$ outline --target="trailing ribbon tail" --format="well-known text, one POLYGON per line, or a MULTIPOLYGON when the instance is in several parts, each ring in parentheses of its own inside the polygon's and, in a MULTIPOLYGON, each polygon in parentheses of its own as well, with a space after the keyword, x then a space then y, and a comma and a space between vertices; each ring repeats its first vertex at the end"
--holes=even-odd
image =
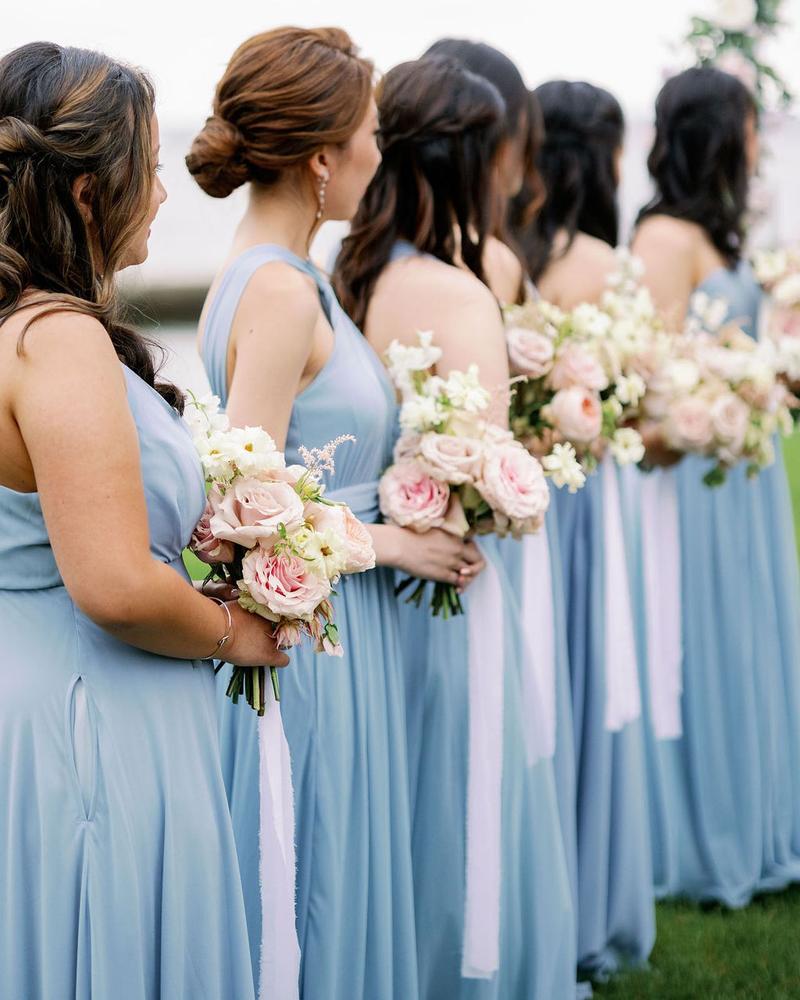
POLYGON ((648 675, 650 690, 650 706, 654 732, 657 739, 676 739, 682 736, 682 620, 680 530, 675 470, 660 469, 642 477, 641 492, 642 545, 647 636, 648 675))
POLYGON ((300 949, 296 931, 295 908, 295 863, 294 810, 290 755, 282 724, 280 706, 268 684, 266 714, 258 720, 259 736, 260 810, 259 837, 260 860, 259 866, 262 918, 259 1000, 299 1000, 300 949))
POLYGON ((524 732, 527 765, 531 766, 539 760, 554 757, 556 743, 556 663, 554 614, 550 554, 546 527, 536 534, 524 536, 518 544, 522 546, 521 620, 523 629, 524 650, 522 679, 523 716, 526 721, 524 732))
POLYGON ((605 678, 606 688, 605 727, 607 731, 618 732, 641 715, 641 703, 635 635, 627 560, 623 531, 622 513, 616 467, 610 457, 606 456, 601 463, 600 473, 602 477, 603 503, 605 610, 605 678))
POLYGON ((469 692, 469 736, 464 934, 461 972, 464 978, 489 979, 499 969, 500 929, 502 778, 503 762, 504 634, 504 606, 499 574, 488 557, 486 567, 470 587, 467 615, 469 650, 468 660, 469 692))

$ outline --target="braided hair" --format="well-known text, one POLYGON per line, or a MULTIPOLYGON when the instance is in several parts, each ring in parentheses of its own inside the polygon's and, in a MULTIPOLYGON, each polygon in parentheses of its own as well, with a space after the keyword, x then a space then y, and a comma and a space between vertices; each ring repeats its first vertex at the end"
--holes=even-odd
POLYGON ((482 261, 485 240, 492 230, 492 175, 494 159, 505 131, 505 103, 494 85, 449 57, 429 56, 394 67, 383 80, 378 97, 382 162, 363 199, 337 261, 334 282, 341 303, 359 327, 363 327, 371 295, 397 241, 402 239, 448 264, 454 264, 457 252, 467 267, 485 284, 482 261))
POLYGON ((154 88, 144 74, 96 52, 39 42, 20 47, 0 59, 0 324, 24 305, 42 302, 46 307, 25 324, 17 346, 20 352, 29 326, 47 315, 63 311, 82 313, 96 318, 105 327, 121 361, 181 410, 183 395, 172 385, 158 382, 152 344, 123 322, 114 275, 124 265, 131 243, 146 221, 153 181, 151 122, 154 109, 154 88), (72 185, 82 176, 87 176, 93 222, 90 230, 76 203, 72 185))

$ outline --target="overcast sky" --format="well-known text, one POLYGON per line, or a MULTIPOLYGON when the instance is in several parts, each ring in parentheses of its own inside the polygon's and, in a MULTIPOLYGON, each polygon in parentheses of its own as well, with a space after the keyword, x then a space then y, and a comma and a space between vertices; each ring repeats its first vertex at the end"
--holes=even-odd
MULTIPOLYGON (((96 48, 146 67, 157 84, 160 116, 164 124, 194 127, 207 115, 214 85, 236 45, 257 31, 285 24, 317 25, 337 24, 346 28, 382 71, 403 60, 417 57, 437 36, 452 35, 484 40, 504 50, 517 62, 531 86, 553 77, 585 78, 613 90, 630 113, 647 114, 666 70, 677 62, 672 47, 686 31, 691 15, 713 0, 486 0, 480 4, 453 0, 371 0, 216 0, 139 0, 123 4, 115 0, 30 0, 26 3, 5 3, 2 18, 2 47, 4 51, 38 38, 96 48)), ((768 56, 800 92, 800 0, 783 0, 787 26, 768 56)))

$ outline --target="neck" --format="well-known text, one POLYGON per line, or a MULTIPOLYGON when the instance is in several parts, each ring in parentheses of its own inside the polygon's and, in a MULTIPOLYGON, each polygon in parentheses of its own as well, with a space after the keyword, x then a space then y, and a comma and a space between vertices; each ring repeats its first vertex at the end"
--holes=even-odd
POLYGON ((308 257, 310 245, 322 221, 316 219, 316 206, 309 203, 287 184, 278 183, 267 188, 254 184, 250 186, 248 206, 236 232, 235 243, 239 249, 266 243, 273 243, 284 247, 302 258, 308 257))

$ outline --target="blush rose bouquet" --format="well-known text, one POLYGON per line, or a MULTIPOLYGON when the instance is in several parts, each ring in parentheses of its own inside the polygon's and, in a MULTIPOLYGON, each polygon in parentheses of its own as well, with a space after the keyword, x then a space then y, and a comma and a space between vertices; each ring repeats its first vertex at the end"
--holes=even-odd
POLYGON ((755 340, 734 324, 724 323, 729 308, 724 300, 710 298, 703 292, 694 295, 690 305, 690 318, 682 334, 673 338, 671 348, 652 373, 643 405, 645 416, 657 427, 664 442, 672 451, 702 455, 714 461, 704 478, 706 485, 715 486, 724 482, 730 468, 744 461, 750 477, 774 462, 774 435, 780 431, 788 433, 792 426, 790 408, 792 397, 780 377, 773 344, 755 340))
POLYGON ((517 438, 536 453, 546 453, 543 463, 558 487, 566 485, 573 493, 596 466, 598 455, 607 449, 619 465, 637 463, 645 456, 638 425, 653 357, 662 351, 667 338, 649 293, 641 284, 642 264, 625 249, 617 251, 617 265, 598 304, 584 303, 566 312, 540 299, 504 309, 509 357, 518 382, 511 404, 511 425, 517 438))
MULTIPOLYGON (((480 383, 478 368, 474 364, 465 372, 451 371, 446 379, 432 373, 441 355, 430 332, 418 333, 418 344, 409 347, 394 340, 387 351, 387 366, 401 398, 400 419, 401 433, 394 450, 394 463, 385 472, 379 484, 380 509, 386 520, 421 533, 437 527, 464 538, 471 533, 519 536, 540 531, 550 499, 542 465, 515 440, 512 433, 489 420, 491 395, 480 383)), ((433 613, 445 617, 463 612, 456 587, 436 582, 431 602, 433 613)), ((420 605, 427 583, 410 578, 399 583, 398 594, 417 583, 408 600, 420 605)))
MULTIPOLYGON (((339 657, 343 652, 330 600, 341 575, 362 572, 376 565, 370 534, 346 505, 325 500, 321 472, 333 472, 335 447, 352 437, 339 438, 320 449, 300 450, 305 465, 287 466, 283 455, 263 427, 233 428, 220 410, 218 397, 191 397, 184 414, 204 469, 207 492, 207 506, 191 537, 190 550, 209 567, 209 580, 220 580, 239 589, 238 604, 269 622, 280 648, 289 649, 308 637, 314 640, 316 651, 339 657)), ((260 716, 265 712, 265 667, 234 667, 227 693, 235 703, 242 694, 260 716)), ((277 671, 270 667, 275 700, 279 700, 277 671)))

